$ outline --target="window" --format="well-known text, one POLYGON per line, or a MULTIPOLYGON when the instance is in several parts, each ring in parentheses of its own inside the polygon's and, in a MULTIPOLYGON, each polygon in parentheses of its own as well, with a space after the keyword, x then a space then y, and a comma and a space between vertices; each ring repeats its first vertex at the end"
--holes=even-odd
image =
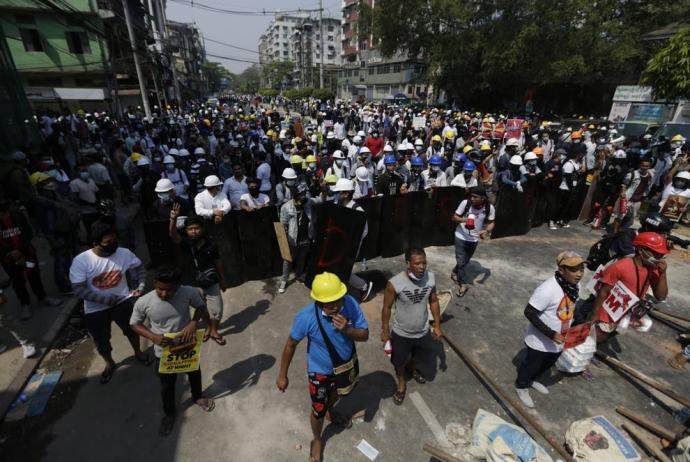
POLYGON ((328 28, 328 32, 332 32, 334 31, 334 27, 333 25, 329 25, 328 28))
POLYGON ((375 66, 370 66, 368 69, 368 75, 374 75, 375 73, 375 68, 376 70, 375 66))
POLYGON ((393 65, 393 73, 397 73, 401 71, 401 67, 400 63, 397 63, 393 65))
POLYGON ((353 72, 353 76, 357 77, 358 75, 359 77, 359 69, 354 69, 353 72))
POLYGON ((25 51, 34 52, 39 52, 43 51, 43 46, 40 35, 38 30, 33 28, 19 28, 20 35, 22 40, 25 51))
POLYGON ((68 46, 70 52, 76 54, 91 54, 91 51, 87 33, 86 32, 70 31, 65 32, 66 39, 68 46))
POLYGON ((283 55, 286 56, 288 56, 288 51, 283 51, 283 55))
POLYGON ((386 74, 390 72, 390 66, 388 65, 382 65, 377 67, 377 74, 386 74))

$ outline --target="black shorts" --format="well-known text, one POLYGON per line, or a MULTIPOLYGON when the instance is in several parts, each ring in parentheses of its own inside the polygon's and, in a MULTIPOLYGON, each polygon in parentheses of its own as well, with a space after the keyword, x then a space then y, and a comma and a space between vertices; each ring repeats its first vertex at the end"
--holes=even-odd
POLYGON ((115 306, 101 311, 85 314, 85 323, 88 331, 95 343, 98 353, 102 355, 108 354, 113 350, 110 343, 111 333, 111 323, 114 321, 120 328, 125 336, 130 337, 136 335, 131 328, 130 324, 130 320, 133 310, 134 300, 131 298, 115 306))
POLYGON ((326 375, 315 373, 308 373, 309 392, 312 403, 312 412, 315 417, 319 419, 323 418, 327 411, 328 402, 331 396, 336 391, 335 376, 333 375, 326 375))
POLYGON ((393 331, 390 338, 392 350, 391 358, 391 362, 396 369, 403 367, 407 363, 410 358, 415 358, 422 354, 426 357, 431 355, 433 346, 430 332, 419 338, 411 338, 400 336, 393 331))

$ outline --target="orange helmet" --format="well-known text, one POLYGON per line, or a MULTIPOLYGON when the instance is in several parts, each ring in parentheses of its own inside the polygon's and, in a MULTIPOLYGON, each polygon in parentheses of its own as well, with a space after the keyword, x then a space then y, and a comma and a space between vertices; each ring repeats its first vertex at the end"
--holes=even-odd
POLYGON ((572 140, 579 139, 582 137, 582 133, 579 131, 573 131, 571 134, 571 138, 572 140))
POLYGON ((544 150, 542 147, 538 146, 534 148, 533 148, 532 152, 533 152, 538 156, 543 156, 544 152, 544 150))

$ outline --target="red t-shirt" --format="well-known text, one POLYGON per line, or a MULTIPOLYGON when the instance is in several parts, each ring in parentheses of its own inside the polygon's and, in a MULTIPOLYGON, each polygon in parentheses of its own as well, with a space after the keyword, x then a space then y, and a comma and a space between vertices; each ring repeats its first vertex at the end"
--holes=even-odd
POLYGON ((384 140, 380 137, 376 138, 372 137, 368 137, 366 143, 367 146, 371 152, 373 157, 377 157, 382 150, 384 146, 384 140))
MULTIPOLYGON (((623 258, 609 266, 603 271, 599 282, 613 287, 619 280, 632 292, 642 299, 649 289, 651 285, 655 285, 659 280, 660 274, 657 268, 650 270, 643 265, 635 265, 633 258, 623 258)), ((602 309, 599 313, 599 320, 608 323, 612 321, 607 312, 602 309)))

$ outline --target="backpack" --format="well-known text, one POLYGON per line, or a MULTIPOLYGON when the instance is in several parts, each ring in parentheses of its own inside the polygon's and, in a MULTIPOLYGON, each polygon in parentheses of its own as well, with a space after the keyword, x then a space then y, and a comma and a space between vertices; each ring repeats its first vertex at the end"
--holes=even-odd
MULTIPOLYGON (((472 207, 469 201, 469 199, 466 199, 465 207, 461 216, 463 217, 467 217, 472 207)), ((485 199, 484 214, 486 221, 490 215, 490 211, 491 205, 489 201, 485 199)))

